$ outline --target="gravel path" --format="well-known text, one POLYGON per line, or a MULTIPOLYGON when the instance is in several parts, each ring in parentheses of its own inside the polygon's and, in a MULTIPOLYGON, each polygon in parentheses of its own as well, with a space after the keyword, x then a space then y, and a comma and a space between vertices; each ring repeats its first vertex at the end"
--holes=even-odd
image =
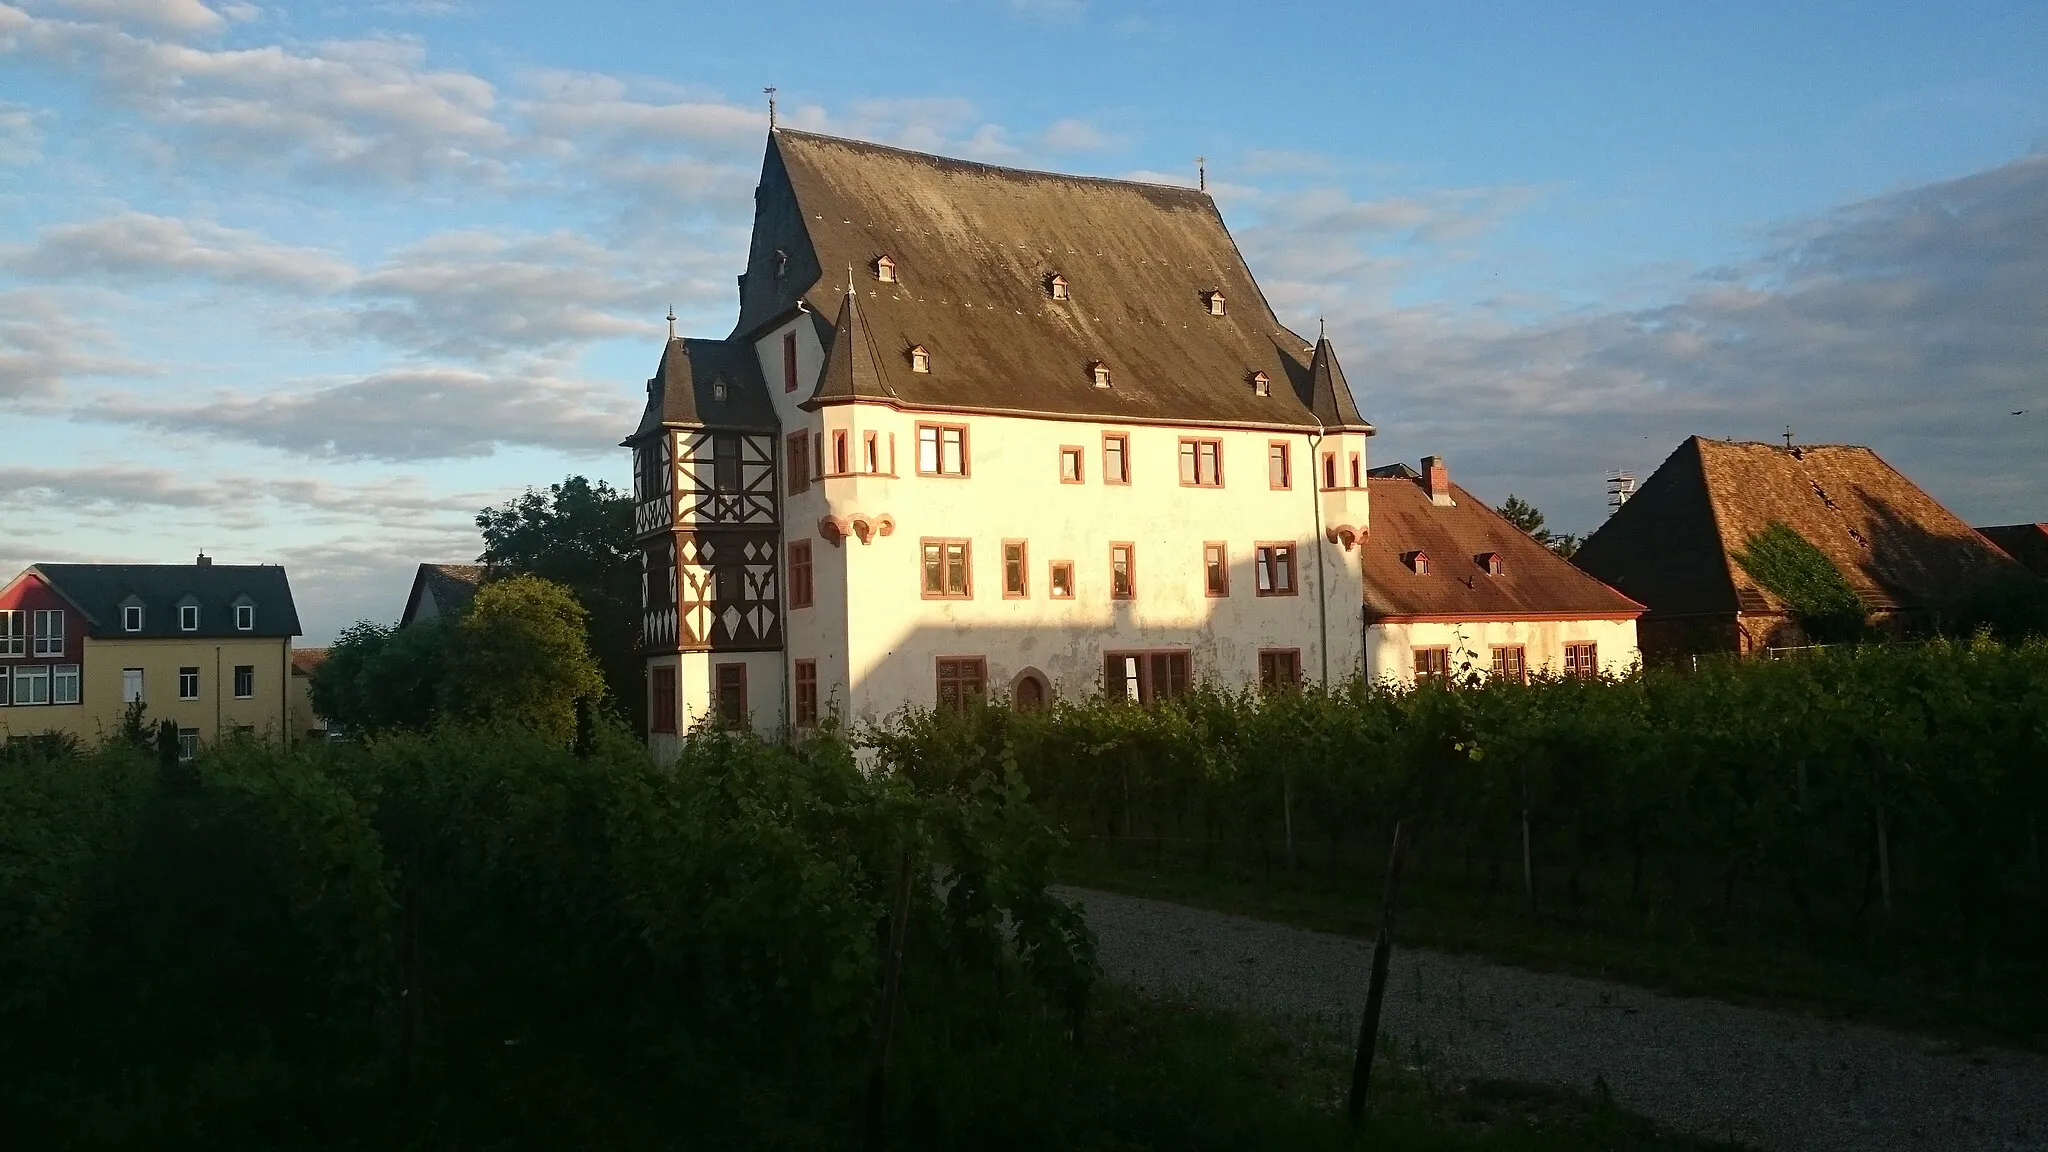
MULTIPOLYGON (((1674 997, 1608 982, 1522 970, 1428 950, 1396 948, 1385 1005, 1382 1028, 1440 1065, 1467 1075, 1570 1086, 1585 1092, 1602 1076, 1621 1106, 1681 1131, 1778 1152, 1829 1152, 1872 1149, 2048 1150, 2048 1057, 1997 1049, 1972 1049, 1870 1026, 1823 1021, 1712 1001, 1674 997)), ((1086 889, 1064 889, 1063 896, 1081 901, 1097 934, 1105 974, 1138 987, 1165 987, 1325 1021, 1354 1036, 1370 971, 1371 943, 1163 902, 1086 889)))

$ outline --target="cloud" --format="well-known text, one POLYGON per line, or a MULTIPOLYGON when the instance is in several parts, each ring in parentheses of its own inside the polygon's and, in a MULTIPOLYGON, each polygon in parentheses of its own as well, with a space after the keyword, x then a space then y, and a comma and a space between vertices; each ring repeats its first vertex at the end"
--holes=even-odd
POLYGON ((2041 419, 2048 414, 2048 237, 2048 156, 2034 155, 1963 178, 1911 189, 1780 228, 1757 258, 1700 274, 1678 298, 1651 308, 1585 311, 1529 323, 1475 309, 1394 309, 1343 317, 1348 373, 1368 417, 1417 450, 1445 449, 1476 462, 1495 499, 1512 489, 1554 504, 1561 527, 1588 526, 1598 519, 1601 469, 1627 465, 1646 475, 1687 434, 1772 440, 1789 423, 1802 440, 1869 444, 1964 515, 1978 520, 2037 519, 2048 478, 2041 419))
POLYGON ((141 374, 156 371, 155 367, 113 353, 116 344, 110 333, 76 320, 74 308, 45 291, 0 291, 0 406, 19 406, 55 400, 69 378, 141 374))
POLYGON ((41 145, 44 137, 38 122, 42 117, 38 110, 0 100, 0 164, 30 165, 42 160, 41 145))
POLYGON ((389 522, 401 516, 469 515, 492 499, 492 494, 477 492, 435 495, 416 476, 387 476, 368 483, 342 484, 311 478, 206 473, 198 476, 188 470, 101 463, 90 467, 0 466, 0 509, 33 510, 58 505, 79 514, 107 510, 126 516, 139 507, 197 510, 231 507, 247 513, 256 505, 268 504, 300 513, 337 513, 374 522, 389 522))
POLYGON ((1062 118, 1047 126, 1039 135, 1039 144, 1050 151, 1065 152, 1100 151, 1115 147, 1119 142, 1087 122, 1076 118, 1062 118))
POLYGON ((1006 6, 1011 12, 1030 18, 1050 22, 1077 19, 1087 9, 1087 0, 1006 0, 1006 6))
POLYGON ((185 35, 216 32, 225 27, 227 21, 218 13, 196 0, 45 0, 74 15, 89 20, 123 24, 138 24, 156 31, 185 35))
POLYGON ((534 446, 585 456, 609 449, 637 411, 637 400, 610 389, 560 378, 536 363, 490 372, 455 366, 399 367, 343 382, 261 394, 223 393, 196 403, 162 403, 131 395, 102 395, 80 412, 84 418, 146 426, 166 431, 207 433, 289 451, 339 460, 424 461, 488 456, 500 445, 534 446))
POLYGON ((329 291, 346 285, 356 276, 351 266, 330 252, 281 245, 255 232, 226 228, 203 221, 190 221, 131 211, 93 221, 47 227, 28 245, 0 247, 0 266, 21 276, 45 280, 132 281, 204 276, 223 283, 329 291))

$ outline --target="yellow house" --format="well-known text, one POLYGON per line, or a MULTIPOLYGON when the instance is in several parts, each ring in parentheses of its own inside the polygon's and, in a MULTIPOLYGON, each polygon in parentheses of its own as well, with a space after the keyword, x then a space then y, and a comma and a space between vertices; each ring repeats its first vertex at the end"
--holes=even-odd
POLYGON ((141 702, 147 722, 174 721, 186 756, 223 735, 240 733, 276 739, 293 737, 288 710, 292 638, 301 632, 286 573, 277 565, 217 565, 202 554, 193 565, 52 564, 29 567, 0 589, 0 740, 47 734, 70 734, 90 742, 117 730, 132 703, 141 702))

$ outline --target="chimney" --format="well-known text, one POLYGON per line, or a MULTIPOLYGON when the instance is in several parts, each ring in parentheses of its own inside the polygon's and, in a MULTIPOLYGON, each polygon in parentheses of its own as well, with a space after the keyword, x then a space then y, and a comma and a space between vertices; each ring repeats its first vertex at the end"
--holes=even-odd
POLYGON ((1424 456, 1421 461, 1421 469, 1423 473, 1424 485, 1432 503, 1437 506, 1453 506, 1447 466, 1443 458, 1438 456, 1424 456))
POLYGON ((198 554, 196 561, 197 566, 202 567, 210 567, 212 563, 212 559, 202 552, 198 554))

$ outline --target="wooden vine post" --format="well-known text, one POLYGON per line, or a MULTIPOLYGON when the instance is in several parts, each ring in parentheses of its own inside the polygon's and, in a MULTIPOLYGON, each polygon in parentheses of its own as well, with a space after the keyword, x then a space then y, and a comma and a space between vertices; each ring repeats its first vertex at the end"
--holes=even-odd
POLYGON ((1372 1062, 1376 1051, 1378 1028, 1391 956, 1391 935, 1395 906, 1406 847, 1405 821, 1397 822, 1385 886, 1381 924, 1375 945, 1368 994, 1362 1015, 1348 1106, 1350 1120, 1354 1126, 1362 1122, 1366 1108, 1372 1062))
POLYGON ((885 1146, 886 1096, 886 1068, 898 998, 910 900, 915 871, 912 853, 906 848, 902 855, 892 911, 881 1001, 878 1011, 873 1059, 866 1104, 864 1148, 869 1152, 877 1152, 885 1146))

